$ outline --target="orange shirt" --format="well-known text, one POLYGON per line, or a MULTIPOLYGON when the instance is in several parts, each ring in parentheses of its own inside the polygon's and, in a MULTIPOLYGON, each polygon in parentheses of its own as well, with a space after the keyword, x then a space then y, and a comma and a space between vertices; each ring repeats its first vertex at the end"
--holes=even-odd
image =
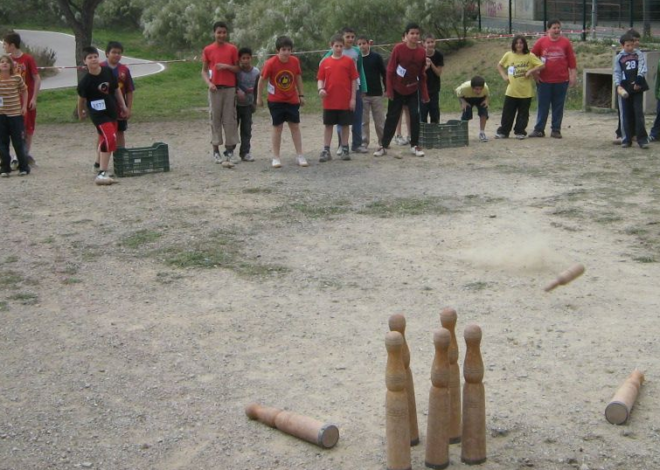
POLYGON ((323 80, 327 95, 323 100, 323 108, 330 110, 349 110, 352 93, 352 83, 359 78, 356 66, 352 59, 347 56, 336 58, 329 56, 320 62, 317 80, 323 80))
POLYGON ((202 57, 202 61, 207 64, 211 74, 211 80, 214 85, 232 87, 236 87, 236 74, 228 70, 216 70, 216 64, 238 65, 238 50, 233 44, 227 43, 219 44, 215 42, 204 48, 202 57))
POLYGON ((283 102, 293 104, 299 104, 298 91, 296 87, 296 77, 301 75, 301 69, 299 59, 290 55, 288 62, 282 62, 278 56, 274 56, 266 62, 262 71, 262 78, 267 81, 268 97, 268 102, 283 102))

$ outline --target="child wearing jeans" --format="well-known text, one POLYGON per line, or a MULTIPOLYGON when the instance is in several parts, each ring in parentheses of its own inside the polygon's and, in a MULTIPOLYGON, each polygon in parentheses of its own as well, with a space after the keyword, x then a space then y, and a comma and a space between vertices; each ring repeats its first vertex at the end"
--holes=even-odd
POLYGON ((29 174, 30 170, 27 160, 23 138, 25 130, 23 116, 27 113, 28 95, 27 87, 20 75, 15 75, 14 63, 9 55, 2 55, 0 61, 0 177, 8 177, 11 170, 10 165, 11 159, 9 151, 10 140, 17 155, 19 175, 24 176, 29 174))

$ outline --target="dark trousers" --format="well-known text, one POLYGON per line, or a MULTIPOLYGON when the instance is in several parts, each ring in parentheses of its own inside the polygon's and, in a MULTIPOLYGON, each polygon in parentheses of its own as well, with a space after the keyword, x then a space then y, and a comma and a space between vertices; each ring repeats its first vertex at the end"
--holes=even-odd
POLYGON ((418 146, 420 127, 418 101, 418 91, 408 95, 402 95, 393 90, 393 99, 388 100, 388 108, 384 127, 382 144, 385 148, 389 147, 390 143, 395 134, 397 125, 402 112, 403 106, 407 106, 410 114, 411 134, 411 138, 410 142, 411 146, 418 146))
POLYGON ((427 119, 430 118, 431 123, 439 123, 440 117, 439 100, 440 94, 439 90, 436 92, 429 92, 429 96, 430 100, 428 103, 420 103, 420 112, 421 122, 429 122, 427 119))
POLYGON ((513 126, 515 136, 516 135, 527 135, 526 128, 529 121, 529 111, 532 99, 533 98, 518 98, 507 96, 505 96, 502 113, 501 124, 497 131, 498 134, 509 136, 509 135, 513 126), (514 118, 515 120, 515 127, 514 124, 514 118))
POLYGON ((643 110, 643 93, 632 93, 625 99, 617 95, 619 103, 619 113, 621 121, 622 139, 622 143, 632 143, 632 137, 636 134, 638 144, 643 144, 648 142, 648 136, 646 131, 643 110))
POLYGON ((653 125, 649 134, 657 141, 660 134, 660 100, 657 100, 656 109, 656 116, 653 125))
POLYGON ((0 118, 0 172, 7 173, 11 172, 10 165, 11 159, 9 146, 11 141, 19 163, 19 171, 29 172, 30 171, 25 150, 24 137, 24 121, 22 116, 8 116, 1 113, 0 118))
POLYGON ((243 157, 250 152, 251 148, 252 126, 252 106, 237 106, 237 118, 240 136, 240 143, 239 156, 243 157))
POLYGON ((541 83, 537 83, 537 120, 534 130, 544 133, 550 109, 552 109, 551 131, 560 132, 563 117, 563 113, 569 82, 555 83, 541 83))

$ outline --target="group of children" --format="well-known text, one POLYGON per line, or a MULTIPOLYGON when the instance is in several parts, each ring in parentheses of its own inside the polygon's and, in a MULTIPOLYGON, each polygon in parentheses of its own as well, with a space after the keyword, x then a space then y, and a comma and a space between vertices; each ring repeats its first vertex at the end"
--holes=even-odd
POLYGON ((30 174, 30 165, 36 166, 36 162, 30 154, 31 145, 36 123, 36 109, 37 97, 40 87, 40 78, 34 58, 21 51, 21 39, 19 34, 9 33, 3 39, 3 44, 5 55, 0 56, 0 177, 8 177, 12 171, 18 171, 20 176, 24 176, 30 174), (10 152, 10 142, 14 149, 15 155, 12 159, 10 152))
MULTIPOLYGON (((378 140, 374 156, 384 156, 393 139, 400 144, 403 139, 399 130, 404 115, 408 118, 410 138, 404 142, 415 156, 425 156, 419 144, 420 121, 438 123, 440 82, 444 61, 433 36, 428 34, 421 43, 418 24, 410 23, 405 28, 402 42, 395 46, 386 67, 381 55, 371 50, 371 41, 348 27, 331 38, 329 51, 320 62, 317 77, 317 90, 323 104, 324 143, 319 162, 332 160, 331 143, 335 125, 339 140, 337 155, 344 160, 350 160, 350 153, 366 153, 370 142, 370 121, 372 117, 378 140), (388 97, 387 114, 383 108, 383 95, 388 97), (349 146, 349 128, 352 140, 349 146)), ((309 166, 302 149, 299 108, 305 104, 300 60, 292 54, 294 42, 287 36, 277 38, 275 46, 277 54, 266 61, 262 71, 252 65, 252 51, 248 48, 238 49, 228 41, 229 31, 225 22, 216 22, 213 27, 215 41, 203 50, 202 77, 209 89, 209 107, 214 161, 229 169, 239 161, 251 162, 252 113, 264 103, 264 88, 272 122, 272 168, 282 167, 281 142, 284 123, 288 124, 296 152, 296 163, 303 167, 309 166), (240 142, 238 157, 233 153, 240 142)), ((109 158, 117 148, 126 146, 124 134, 132 109, 134 85, 129 68, 120 63, 124 49, 119 42, 110 42, 106 49, 107 62, 100 62, 98 50, 92 46, 83 49, 87 72, 77 86, 79 119, 90 117, 98 132, 97 159, 94 166, 98 186, 115 182, 108 171, 109 158)), ((3 39, 6 55, 0 56, 0 177, 6 177, 14 170, 25 176, 36 163, 29 153, 36 122, 36 101, 41 83, 34 59, 20 50, 20 35, 11 32, 3 39), (16 157, 10 158, 9 142, 13 144, 16 157)), ((620 37, 622 49, 614 58, 613 77, 619 112, 618 144, 630 148, 634 137, 641 148, 648 148, 648 142, 660 138, 660 79, 656 83, 658 113, 649 136, 645 129, 642 100, 643 92, 647 90, 645 56, 639 49, 639 34, 632 30, 620 37)), ((495 135, 498 139, 509 138, 511 130, 519 140, 526 137, 535 78, 551 61, 545 57, 538 58, 540 40, 531 52, 524 36, 513 37, 510 49, 496 65, 501 77, 507 83, 501 121, 495 135)), ((479 117, 479 141, 488 141, 485 130, 491 91, 483 78, 476 76, 457 87, 455 91, 462 108, 462 120, 471 120, 475 106, 479 117)), ((575 72, 575 59, 571 48, 563 66, 575 72)), ((562 137, 556 126, 553 107, 553 137, 562 137)), ((543 137, 543 130, 536 129, 529 136, 543 137)), ((559 22, 549 22, 549 30, 556 26, 559 22)))

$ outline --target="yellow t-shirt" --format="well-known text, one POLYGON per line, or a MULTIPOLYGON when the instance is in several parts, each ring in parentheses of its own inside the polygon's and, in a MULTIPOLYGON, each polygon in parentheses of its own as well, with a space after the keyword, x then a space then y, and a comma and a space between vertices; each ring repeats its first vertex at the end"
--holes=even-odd
POLYGON ((489 96, 489 89, 487 84, 485 84, 481 93, 477 95, 472 88, 470 79, 455 89, 457 97, 462 98, 481 98, 489 96))
POLYGON ((534 78, 525 76, 527 71, 543 64, 541 60, 532 53, 524 54, 519 54, 509 51, 502 58, 499 63, 506 71, 509 78, 509 82, 505 94, 508 96, 516 98, 531 98, 535 95, 533 86, 534 78))

